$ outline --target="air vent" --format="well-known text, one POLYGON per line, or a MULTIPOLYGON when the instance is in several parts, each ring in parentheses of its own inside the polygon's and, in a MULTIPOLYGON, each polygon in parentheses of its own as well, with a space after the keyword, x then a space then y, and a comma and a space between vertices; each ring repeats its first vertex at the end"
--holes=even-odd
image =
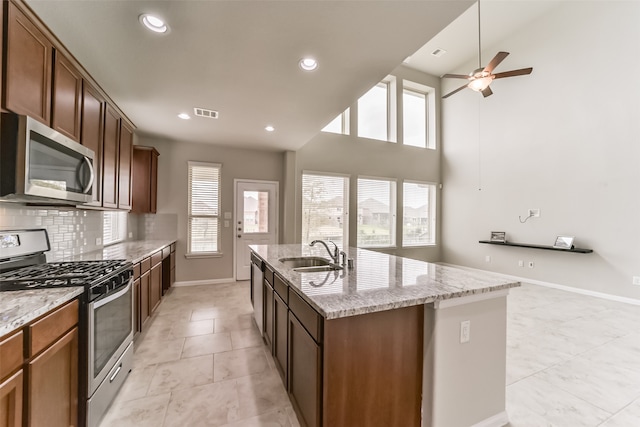
POLYGON ((440 57, 447 53, 447 51, 443 49, 437 48, 430 54, 436 57, 440 57))
POLYGON ((209 118, 216 119, 220 116, 219 115, 218 111, 210 110, 202 108, 195 107, 194 110, 194 114, 199 117, 209 118))

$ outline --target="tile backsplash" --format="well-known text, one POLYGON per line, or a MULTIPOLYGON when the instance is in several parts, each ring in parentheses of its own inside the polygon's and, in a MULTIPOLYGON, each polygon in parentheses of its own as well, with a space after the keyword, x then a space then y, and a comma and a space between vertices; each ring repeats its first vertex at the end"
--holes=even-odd
POLYGON ((48 233, 51 249, 46 255, 48 262, 101 249, 103 245, 96 245, 96 238, 102 238, 103 232, 103 221, 102 212, 98 211, 69 209, 55 207, 39 208, 8 203, 0 203, 0 230, 19 229, 45 228, 48 233))
MULTIPOLYGON (((46 253, 48 263, 102 249, 102 244, 97 245, 96 241, 103 238, 103 212, 96 210, 84 210, 71 208, 49 207, 43 208, 0 202, 0 230, 46 228, 52 249, 46 253)), ((127 240, 172 240, 177 238, 177 214, 155 214, 139 215, 129 214, 127 223, 127 240)))

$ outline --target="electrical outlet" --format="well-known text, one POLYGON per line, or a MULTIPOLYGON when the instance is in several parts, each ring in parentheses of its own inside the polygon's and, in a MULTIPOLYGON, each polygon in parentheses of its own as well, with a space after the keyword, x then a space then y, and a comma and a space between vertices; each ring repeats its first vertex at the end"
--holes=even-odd
POLYGON ((490 255, 486 255, 485 258, 485 262, 490 263, 491 261, 491 257, 490 255))
POLYGON ((100 245, 102 245, 102 238, 98 237, 95 240, 95 244, 99 246, 100 245))
POLYGON ((529 209, 529 217, 540 217, 540 209, 529 209))
POLYGON ((131 232, 128 233, 128 238, 131 238, 129 239, 133 238, 133 233, 131 232))
POLYGON ((530 268, 534 268, 534 263, 533 261, 529 261, 528 263, 528 267, 530 268))
POLYGON ((633 276, 633 285, 640 285, 640 276, 633 276))
POLYGON ((460 343, 466 343, 470 341, 470 320, 465 320, 460 323, 460 343))
POLYGON ((224 227, 227 228, 229 227, 230 223, 228 220, 224 220, 224 227))
POLYGON ((519 260, 518 262, 518 266, 520 267, 524 267, 524 262, 523 260, 519 260))

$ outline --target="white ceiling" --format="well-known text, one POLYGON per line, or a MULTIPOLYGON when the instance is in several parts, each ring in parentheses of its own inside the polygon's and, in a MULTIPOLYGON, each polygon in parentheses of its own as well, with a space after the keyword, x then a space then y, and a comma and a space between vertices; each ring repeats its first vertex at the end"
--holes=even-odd
MULTIPOLYGON (((264 150, 296 150, 317 134, 319 130, 410 55, 409 66, 436 75, 450 72, 477 55, 477 10, 470 0, 317 1, 303 0, 274 1, 156 0, 129 1, 109 0, 27 0, 27 2, 137 126, 139 133, 180 141, 198 142, 264 150), (151 34, 138 23, 138 16, 143 13, 153 13, 165 19, 172 30, 166 35, 151 34), (219 110, 220 119, 193 118, 186 121, 176 118, 179 112, 193 113, 193 106, 219 110), (307 55, 315 57, 320 64, 316 72, 304 73, 298 67, 298 60, 307 55), (439 59, 429 54, 437 47, 449 52, 439 59), (264 129, 265 125, 273 125, 277 131, 268 134, 264 129), (460 18, 447 28, 461 14, 460 18)), ((482 2, 483 45, 488 46, 559 1, 528 0, 487 1, 482 2)))

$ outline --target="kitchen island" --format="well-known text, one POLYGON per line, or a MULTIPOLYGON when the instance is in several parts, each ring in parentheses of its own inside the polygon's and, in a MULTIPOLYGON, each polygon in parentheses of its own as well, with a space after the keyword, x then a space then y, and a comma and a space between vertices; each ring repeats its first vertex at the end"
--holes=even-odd
POLYGON ((505 408, 506 323, 506 304, 508 289, 520 284, 489 273, 475 272, 354 248, 349 249, 347 256, 353 259, 353 267, 330 271, 298 272, 280 260, 288 258, 313 257, 330 258, 325 248, 294 245, 251 245, 253 266, 252 282, 252 302, 263 319, 256 319, 265 341, 269 345, 299 419, 308 426, 469 426, 474 425, 499 426, 507 423, 505 408))

